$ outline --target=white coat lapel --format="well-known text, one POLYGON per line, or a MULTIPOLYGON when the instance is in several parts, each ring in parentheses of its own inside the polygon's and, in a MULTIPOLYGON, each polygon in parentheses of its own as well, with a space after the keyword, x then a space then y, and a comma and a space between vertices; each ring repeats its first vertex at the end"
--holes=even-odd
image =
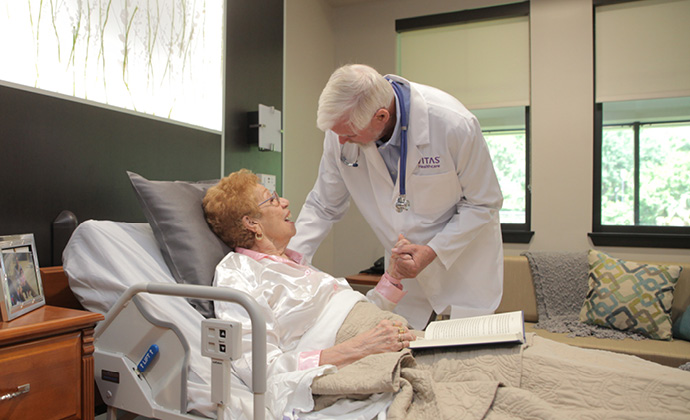
POLYGON ((389 191, 389 194, 382 193, 374 195, 379 208, 385 208, 385 206, 390 206, 390 202, 394 188, 393 182, 383 159, 378 151, 374 142, 362 146, 362 150, 366 160, 367 167, 369 174, 369 180, 373 191, 380 192, 384 192, 389 191))
POLYGON ((415 171, 420 160, 424 156, 420 148, 430 143, 429 132, 429 126, 428 111, 426 102, 416 88, 414 83, 410 83, 411 102, 410 109, 408 139, 408 149, 406 179, 406 185, 409 185, 409 179, 415 171))

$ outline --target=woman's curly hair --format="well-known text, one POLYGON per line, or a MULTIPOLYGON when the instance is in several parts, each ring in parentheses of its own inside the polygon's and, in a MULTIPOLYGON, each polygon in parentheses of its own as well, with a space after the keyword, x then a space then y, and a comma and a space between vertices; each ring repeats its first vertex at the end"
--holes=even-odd
POLYGON ((254 245, 254 234, 245 227, 242 220, 243 216, 248 216, 259 219, 261 215, 255 196, 255 188, 260 179, 253 173, 245 168, 228 175, 207 191, 202 203, 207 221, 213 231, 231 248, 241 247, 249 249, 254 245))

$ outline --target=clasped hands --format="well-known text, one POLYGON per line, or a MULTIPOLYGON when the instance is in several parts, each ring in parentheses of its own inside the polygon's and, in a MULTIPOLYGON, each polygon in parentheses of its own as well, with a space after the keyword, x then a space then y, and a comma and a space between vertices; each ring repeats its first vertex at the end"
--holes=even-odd
POLYGON ((401 234, 400 234, 396 243, 392 249, 388 270, 389 275, 397 279, 414 278, 427 266, 436 258, 436 253, 431 247, 424 245, 413 244, 401 234))

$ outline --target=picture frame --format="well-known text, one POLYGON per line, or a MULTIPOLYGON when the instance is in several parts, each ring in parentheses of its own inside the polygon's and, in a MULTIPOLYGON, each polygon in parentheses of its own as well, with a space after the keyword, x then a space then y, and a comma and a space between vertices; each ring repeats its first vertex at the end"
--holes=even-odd
POLYGON ((41 280, 37 253, 33 234, 22 234, 20 235, 12 235, 0 236, 0 290, 2 297, 0 304, 0 316, 4 323, 45 305, 45 297, 41 280))

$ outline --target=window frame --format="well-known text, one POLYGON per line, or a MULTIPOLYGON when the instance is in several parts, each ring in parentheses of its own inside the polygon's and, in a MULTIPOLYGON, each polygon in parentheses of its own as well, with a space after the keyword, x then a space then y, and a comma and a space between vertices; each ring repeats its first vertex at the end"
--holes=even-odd
MULTIPOLYGON (((414 30, 488 20, 492 19, 529 16, 530 5, 528 0, 522 2, 496 6, 430 15, 401 19, 397 19, 395 23, 395 29, 397 33, 414 30)), ((530 162, 531 150, 530 106, 525 106, 525 151, 526 155, 525 164, 525 223, 501 223, 502 239, 504 243, 529 243, 535 233, 531 230, 531 166, 530 162)))
MULTIPOLYGON (((593 202, 592 231, 588 235, 594 245, 601 246, 668 248, 690 249, 690 227, 672 226, 606 225, 602 224, 602 205, 601 194, 603 130, 603 103, 596 103, 594 107, 594 129, 593 202)), ((639 189, 639 143, 636 138, 634 156, 634 165, 636 169, 635 190, 639 189)), ((635 204, 636 209, 639 205, 637 198, 635 204)), ((638 124, 643 122, 629 122, 638 124)))

